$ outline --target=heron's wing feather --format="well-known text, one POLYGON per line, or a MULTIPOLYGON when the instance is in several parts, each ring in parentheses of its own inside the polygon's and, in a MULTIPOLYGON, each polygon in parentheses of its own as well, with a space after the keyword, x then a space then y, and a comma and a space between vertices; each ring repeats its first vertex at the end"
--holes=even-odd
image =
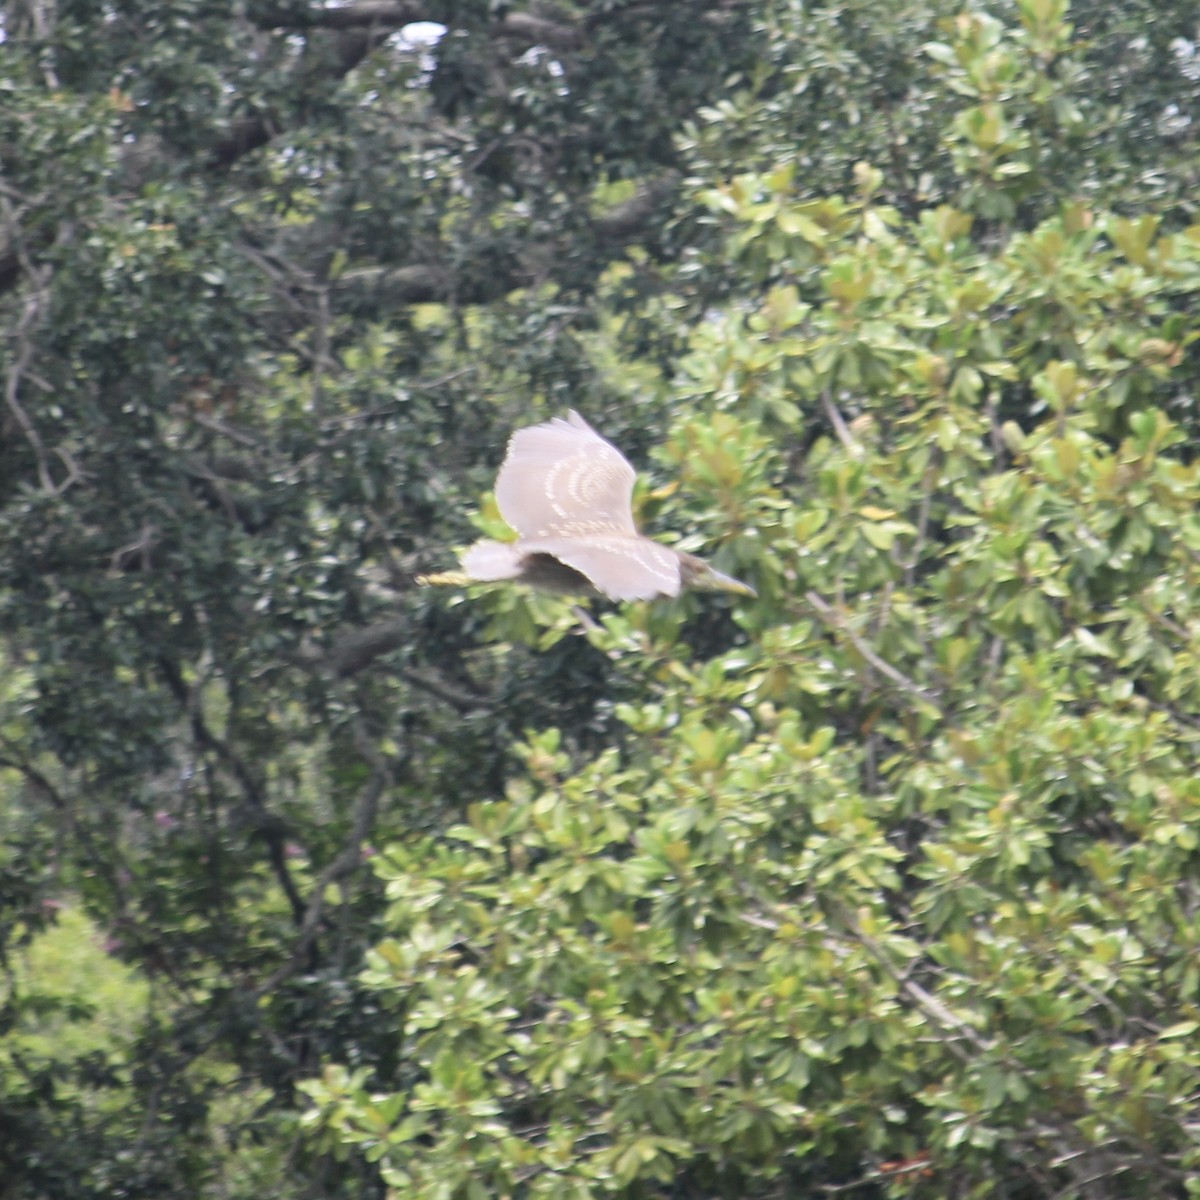
POLYGON ((631 497, 636 473, 619 451, 597 433, 573 410, 567 419, 557 419, 514 432, 496 482, 495 493, 501 515, 523 538, 586 536, 592 534, 635 536, 637 531, 632 518, 631 497))
POLYGON ((624 535, 599 535, 583 537, 551 537, 530 539, 519 543, 526 554, 547 554, 585 576, 597 591, 616 601, 640 600, 677 596, 681 588, 681 576, 678 556, 669 548, 644 538, 624 535))

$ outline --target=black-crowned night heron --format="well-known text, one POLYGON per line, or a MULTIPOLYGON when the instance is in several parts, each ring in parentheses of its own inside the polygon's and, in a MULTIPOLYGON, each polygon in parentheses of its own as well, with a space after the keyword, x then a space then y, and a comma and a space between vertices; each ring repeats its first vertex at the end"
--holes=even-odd
POLYGON ((516 542, 478 541, 461 556, 462 571, 422 577, 419 582, 438 584, 515 580, 543 590, 576 595, 600 595, 619 601, 674 597, 685 587, 755 596, 753 588, 718 571, 700 559, 640 535, 633 520, 631 500, 635 471, 619 451, 591 428, 576 412, 570 411, 566 420, 558 418, 513 433, 494 491, 500 513, 519 536, 516 542))

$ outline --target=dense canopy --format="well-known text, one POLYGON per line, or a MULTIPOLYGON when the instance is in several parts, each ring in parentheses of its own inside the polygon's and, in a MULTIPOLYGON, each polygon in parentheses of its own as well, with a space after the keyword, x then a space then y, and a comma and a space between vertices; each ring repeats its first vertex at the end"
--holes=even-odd
POLYGON ((560 0, 346 0, 12 0, 0 9, 0 1001, 0 1190, 7 1200, 559 1197, 634 1200, 811 1196, 1125 1200, 1200 1195, 1200 455, 1200 57, 1194 0, 560 0), (511 587, 454 591, 415 586, 461 546, 504 538, 511 497, 492 490, 510 433, 575 409, 630 459, 636 527, 755 585, 756 601, 573 602, 511 587))

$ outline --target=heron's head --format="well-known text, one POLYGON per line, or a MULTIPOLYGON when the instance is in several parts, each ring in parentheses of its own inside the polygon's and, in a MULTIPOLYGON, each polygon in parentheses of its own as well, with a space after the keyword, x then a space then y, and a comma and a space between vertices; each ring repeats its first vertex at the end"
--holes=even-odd
POLYGON ((683 587, 700 591, 723 592, 752 597, 757 597, 756 591, 749 585, 717 570, 698 557, 679 551, 681 579, 683 587))

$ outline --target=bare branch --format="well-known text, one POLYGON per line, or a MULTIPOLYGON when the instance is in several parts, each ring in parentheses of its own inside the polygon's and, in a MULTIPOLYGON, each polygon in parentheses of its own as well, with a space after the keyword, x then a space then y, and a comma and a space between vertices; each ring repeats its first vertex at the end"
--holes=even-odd
POLYGON ((308 961, 317 938, 325 909, 328 889, 360 870, 365 862, 364 846, 375 823, 381 798, 392 783, 392 774, 385 759, 372 742, 361 717, 355 717, 353 722, 355 746, 369 765, 371 773, 359 796, 352 826, 343 848, 328 864, 314 880, 290 957, 255 990, 259 996, 270 993, 277 985, 308 961))
POLYGON ((318 7, 259 17, 257 23, 261 28, 321 28, 339 30, 358 30, 383 26, 396 29, 412 22, 437 19, 430 12, 428 4, 411 3, 406 0, 357 0, 356 3, 335 7, 318 7))
POLYGON ((339 638, 325 655, 316 660, 315 664, 329 671, 336 677, 344 678, 360 671, 381 655, 386 654, 404 644, 412 635, 411 621, 398 619, 383 622, 363 629, 357 629, 339 638))
POLYGON ((845 635, 858 652, 874 669, 897 685, 904 691, 939 711, 941 707, 938 699, 879 656, 849 625, 845 618, 817 593, 811 590, 806 593, 806 598, 827 626, 845 635))
POLYGON ((863 447, 851 433, 840 411, 834 403, 828 389, 821 391, 821 400, 822 406, 833 429, 844 448, 855 458, 861 458, 863 453, 863 447))
POLYGON ((264 839, 272 869, 288 902, 294 923, 299 927, 303 921, 306 907, 301 898, 287 860, 285 841, 286 825, 283 819, 270 811, 259 781, 242 756, 227 742, 212 731, 202 713, 198 688, 188 686, 177 664, 164 655, 159 658, 159 666, 170 691, 187 715, 197 744, 210 752, 229 769, 239 785, 248 808, 253 814, 254 831, 264 839))
MULTIPOLYGON (((336 292, 349 296, 366 291, 378 297, 381 292, 393 304, 414 304, 453 301, 462 304, 487 303, 546 274, 553 278, 556 271, 574 261, 556 239, 525 247, 521 261, 508 271, 473 268, 471 263, 452 272, 435 263, 413 264, 395 268, 365 267, 344 271, 335 282, 336 292)), ((661 205, 678 185, 678 176, 670 172, 646 186, 629 200, 596 218, 592 224, 599 240, 614 252, 643 235, 661 205)))
MULTIPOLYGON (((305 72, 307 85, 314 87, 322 81, 341 78, 355 68, 375 48, 385 40, 386 34, 376 30, 363 31, 354 30, 338 34, 335 43, 335 51, 331 61, 324 62, 318 70, 309 69, 305 72)), ((209 156, 210 165, 220 168, 229 167, 246 155, 268 143, 280 131, 266 115, 257 115, 234 122, 227 136, 215 145, 209 156)))
POLYGON ((580 48, 584 42, 583 33, 578 29, 524 12, 512 12, 505 15, 499 26, 500 36, 519 41, 525 45, 541 45, 555 50, 568 51, 580 48))
POLYGON ((68 474, 62 485, 56 485, 51 474, 47 452, 39 431, 21 402, 21 384, 29 368, 34 352, 32 333, 41 316, 50 268, 38 271, 29 259, 19 234, 16 216, 7 194, 0 194, 0 209, 4 214, 18 268, 34 281, 34 288, 25 299, 21 315, 13 334, 15 348, 5 375, 5 404, 24 434, 34 454, 39 484, 47 493, 57 494, 79 478, 79 473, 69 455, 61 456, 68 469, 68 474))
POLYGON ((10 362, 5 379, 5 402, 16 423, 20 427, 34 454, 39 484, 49 495, 59 491, 50 472, 48 457, 41 437, 34 423, 22 405, 20 398, 20 383, 32 357, 33 345, 29 333, 37 318, 41 305, 42 294, 39 289, 27 297, 15 334, 18 347, 10 362))
POLYGON ((680 174, 670 169, 646 184, 633 196, 596 217, 593 224, 597 231, 605 240, 618 245, 624 245, 644 232, 647 222, 653 218, 661 205, 672 196, 679 187, 680 174))
MULTIPOLYGON (((258 23, 262 27, 291 28, 321 28, 333 30, 397 30, 408 24, 425 21, 442 23, 447 14, 429 3, 414 3, 407 0, 357 0, 356 3, 335 7, 322 7, 261 18, 258 23)), ((519 42, 523 46, 542 45, 555 50, 566 51, 579 48, 584 42, 584 33, 575 27, 526 12, 509 12, 501 18, 494 29, 499 37, 519 42)))

